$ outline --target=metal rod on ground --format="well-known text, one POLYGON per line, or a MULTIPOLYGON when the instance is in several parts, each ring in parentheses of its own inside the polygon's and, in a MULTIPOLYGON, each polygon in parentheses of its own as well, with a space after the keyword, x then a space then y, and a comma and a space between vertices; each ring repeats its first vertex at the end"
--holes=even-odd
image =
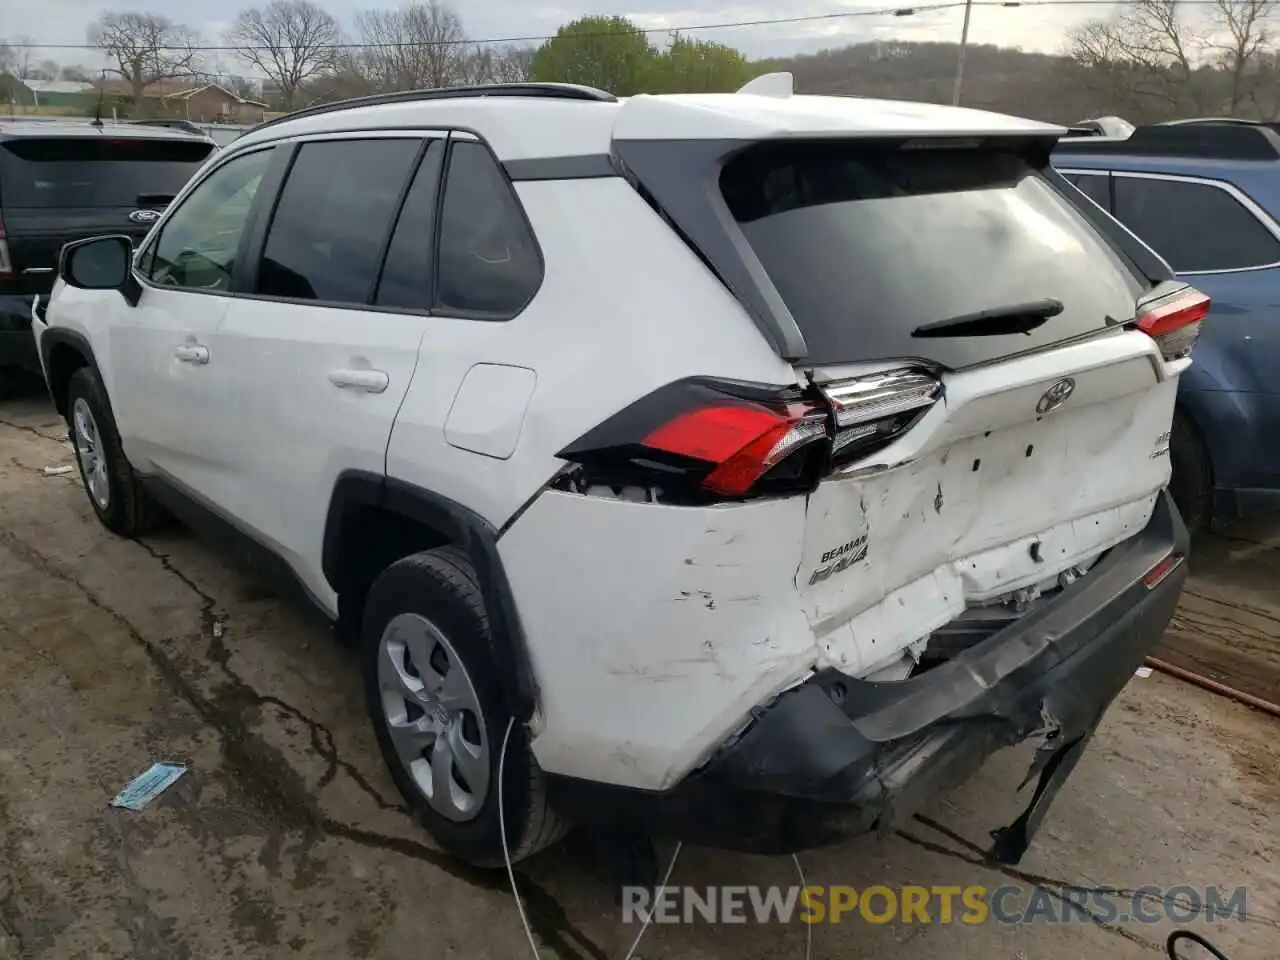
POLYGON ((972 0, 966 0, 964 8, 963 23, 953 93, 952 106, 959 106, 960 100, 969 30, 972 4, 972 0))
POLYGON ((1155 669, 1246 705, 1280 718, 1280 705, 1239 690, 1153 657, 1146 657, 1146 664, 1155 669))

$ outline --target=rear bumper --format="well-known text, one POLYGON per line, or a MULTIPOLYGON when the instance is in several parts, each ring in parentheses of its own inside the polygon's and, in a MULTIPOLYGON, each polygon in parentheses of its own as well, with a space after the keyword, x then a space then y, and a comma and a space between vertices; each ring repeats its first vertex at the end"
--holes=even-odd
POLYGON ((20 368, 37 375, 41 373, 39 358, 31 330, 32 297, 23 295, 0 295, 0 368, 20 368))
POLYGON ((778 853, 831 843, 852 834, 890 830, 940 791, 970 777, 995 751, 1033 738, 1042 742, 1031 771, 1041 776, 1032 802, 1019 820, 995 834, 994 858, 1017 863, 1052 799, 1074 767, 1104 713, 1167 628, 1188 573, 1184 559, 1152 587, 1143 578, 1171 553, 1185 559, 1189 545, 1186 529, 1166 492, 1144 531, 1111 551, 1086 577, 1008 627, 931 670, 901 683, 869 683, 828 670, 755 710, 745 731, 720 747, 707 764, 667 792, 643 792, 560 777, 551 778, 554 802, 579 821, 629 822, 635 827, 711 845, 764 853, 778 853))

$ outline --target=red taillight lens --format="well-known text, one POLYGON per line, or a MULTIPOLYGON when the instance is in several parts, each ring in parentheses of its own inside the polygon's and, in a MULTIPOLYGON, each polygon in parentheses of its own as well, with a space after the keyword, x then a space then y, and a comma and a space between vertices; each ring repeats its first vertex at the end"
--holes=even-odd
POLYGON ((780 409, 751 404, 706 407, 682 414, 648 434, 641 442, 644 447, 716 464, 701 483, 707 490, 727 496, 744 496, 760 478, 798 449, 826 436, 826 416, 822 411, 802 403, 791 403, 780 409))
POLYGON ((795 388, 774 388, 702 378, 672 383, 617 413, 558 454, 581 467, 580 476, 590 488, 636 488, 662 491, 665 502, 694 502, 800 491, 816 483, 827 445, 829 414, 824 404, 795 388))
POLYGON ((1189 355, 1199 334, 1200 324, 1209 312, 1212 301, 1208 296, 1189 286, 1184 286, 1176 290, 1140 304, 1135 320, 1136 326, 1157 341, 1165 360, 1175 360, 1189 355))

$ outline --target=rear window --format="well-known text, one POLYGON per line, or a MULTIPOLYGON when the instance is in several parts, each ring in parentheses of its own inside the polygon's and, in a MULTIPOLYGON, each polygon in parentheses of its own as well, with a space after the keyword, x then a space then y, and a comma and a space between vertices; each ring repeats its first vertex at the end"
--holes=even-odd
POLYGON ((897 144, 760 145, 737 156, 724 167, 719 181, 723 197, 750 245, 806 338, 811 363, 914 357, 924 357, 954 368, 1032 349, 1130 318, 1145 283, 1029 161, 1012 149, 900 149, 897 144), (1031 333, 913 338, 915 329, 965 315, 1048 299, 1059 300, 1064 309, 1031 333))
POLYGON ((18 138, 0 143, 0 200, 5 206, 51 208, 159 205, 176 195, 214 149, 210 144, 198 142, 85 137, 43 138, 18 138))

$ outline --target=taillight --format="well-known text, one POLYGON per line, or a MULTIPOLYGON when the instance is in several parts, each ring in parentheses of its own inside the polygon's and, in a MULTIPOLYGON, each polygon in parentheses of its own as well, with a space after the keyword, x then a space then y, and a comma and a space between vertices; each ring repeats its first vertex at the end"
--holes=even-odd
POLYGON ((1211 299, 1191 286, 1182 286, 1168 294, 1158 290, 1156 296, 1140 303, 1135 318, 1136 327, 1151 336, 1158 344, 1165 359, 1170 361, 1189 356, 1200 332, 1200 325, 1210 309, 1211 299))
POLYGON ((13 269, 4 227, 3 219, 0 217, 0 276, 9 276, 13 274, 13 269))
POLYGON ((584 486, 644 487, 660 489, 667 500, 713 500, 794 491, 813 484, 825 459, 828 414, 822 405, 796 388, 771 388, 707 379, 693 379, 674 382, 628 407, 558 453, 561 458, 581 465, 587 475, 584 486))
POLYGON ((558 485, 583 492, 608 490, 625 499, 661 499, 665 502, 702 502, 794 493, 813 488, 829 469, 879 449, 911 426, 939 396, 940 384, 932 375, 908 370, 805 387, 774 388, 702 378, 677 381, 637 401, 560 452, 559 457, 579 466, 558 485))
POLYGON ((906 368, 825 384, 820 388, 832 407, 835 424, 833 447, 835 463, 845 463, 870 454, 906 430, 935 403, 941 391, 941 384, 937 377, 925 371, 906 368))

